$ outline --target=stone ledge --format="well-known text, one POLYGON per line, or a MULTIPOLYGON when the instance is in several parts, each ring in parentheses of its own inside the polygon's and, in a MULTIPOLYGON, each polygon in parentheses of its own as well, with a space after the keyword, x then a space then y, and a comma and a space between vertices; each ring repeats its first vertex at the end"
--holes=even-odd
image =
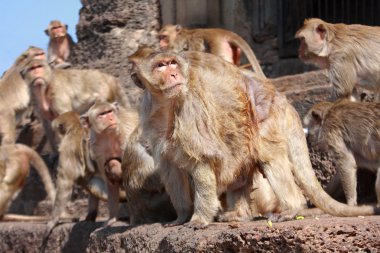
MULTIPOLYGON (((308 219, 278 223, 273 223, 272 227, 268 227, 266 220, 241 223, 212 223, 207 229, 195 230, 186 226, 166 227, 159 223, 137 226, 130 226, 123 222, 117 222, 112 227, 102 228, 102 222, 83 222, 63 224, 55 228, 48 241, 46 252, 254 252, 324 252, 329 251, 350 252, 357 251, 376 252, 380 247, 380 218, 375 216, 360 218, 322 217, 318 219, 308 219)), ((0 226, 0 252, 38 252, 46 229, 46 223, 12 223, 2 222, 0 226)))

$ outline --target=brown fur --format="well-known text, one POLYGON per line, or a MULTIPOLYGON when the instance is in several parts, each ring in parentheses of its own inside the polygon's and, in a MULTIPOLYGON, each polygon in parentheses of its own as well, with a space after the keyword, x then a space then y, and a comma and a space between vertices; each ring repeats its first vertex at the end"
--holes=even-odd
POLYGON ((297 32, 295 36, 300 40, 299 57, 306 62, 310 62, 315 64, 322 68, 328 68, 329 72, 329 76, 334 88, 336 95, 341 98, 346 98, 352 95, 355 85, 359 85, 375 92, 377 102, 380 98, 380 68, 378 63, 380 60, 380 27, 375 27, 360 25, 332 24, 316 18, 305 20, 304 24, 297 32))
POLYGON ((240 50, 242 50, 247 57, 254 71, 260 76, 266 78, 253 51, 245 40, 235 33, 227 30, 218 28, 198 29, 185 29, 178 25, 167 24, 159 32, 160 48, 164 50, 172 50, 176 52, 184 51, 195 51, 208 52, 221 57, 227 61, 237 65, 240 63, 240 50))
POLYGON ((294 217, 297 213, 310 215, 320 213, 320 210, 304 210, 306 202, 303 193, 307 196, 313 204, 323 211, 336 216, 353 216, 378 214, 380 210, 371 206, 351 207, 336 201, 326 194, 319 183, 312 168, 310 161, 305 137, 298 114, 293 107, 286 99, 284 95, 275 90, 269 80, 264 80, 254 75, 250 75, 251 82, 248 89, 258 113, 260 142, 259 157, 263 164, 261 171, 268 182, 261 180, 254 181, 253 188, 267 187, 267 182, 272 189, 276 198, 269 192, 263 197, 258 196, 256 207, 262 213, 266 211, 277 212, 281 212, 281 216, 286 218, 290 217, 294 217), (272 205, 274 209, 269 208, 259 209, 260 205, 265 207, 265 198, 268 206, 272 205), (278 200, 280 205, 273 204, 278 200))
POLYGON ((104 182, 97 173, 97 169, 94 163, 89 156, 89 131, 82 127, 79 116, 76 112, 71 111, 59 115, 52 123, 53 130, 57 132, 61 139, 59 147, 59 158, 57 180, 57 191, 52 214, 52 220, 48 226, 53 227, 65 211, 65 207, 70 198, 74 183, 78 183, 89 191, 89 208, 86 220, 95 220, 97 215, 98 199, 107 200, 106 186, 104 182))
POLYGON ((86 70, 70 69, 52 69, 45 61, 37 60, 33 60, 27 64, 22 72, 24 79, 29 86, 32 98, 34 101, 40 118, 44 120, 45 124, 43 125, 49 140, 55 151, 57 145, 55 144, 54 135, 51 129, 50 122, 59 115, 65 112, 74 111, 80 114, 84 113, 93 104, 96 99, 103 99, 111 102, 116 101, 122 105, 128 107, 129 105, 126 95, 116 78, 112 76, 93 69, 86 70))
POLYGON ((31 112, 28 110, 30 107, 30 96, 28 90, 28 86, 22 78, 20 72, 31 59, 45 59, 45 54, 42 49, 34 47, 30 47, 18 57, 12 67, 5 72, 0 82, 0 139, 2 144, 12 144, 16 142, 16 125, 23 125, 27 122, 27 118, 31 112))
POLYGON ((304 118, 304 122, 309 131, 308 140, 314 145, 325 151, 330 151, 334 158, 334 161, 337 166, 337 172, 341 180, 347 201, 349 205, 357 205, 357 186, 356 171, 358 167, 367 169, 377 174, 377 178, 375 186, 378 204, 380 203, 380 103, 358 103, 345 100, 341 100, 334 103, 324 102, 317 104, 312 107, 304 118))
POLYGON ((49 36, 48 53, 48 61, 50 65, 59 68, 65 68, 70 66, 70 63, 68 61, 71 53, 75 45, 75 44, 71 36, 67 32, 68 26, 58 20, 54 20, 49 23, 48 27, 44 32, 49 36))
POLYGON ((123 178, 123 182, 126 193, 128 210, 130 218, 130 224, 136 224, 169 221, 176 218, 176 214, 159 176, 158 170, 154 165, 153 159, 150 154, 151 150, 147 142, 141 135, 141 127, 137 127, 130 137, 125 149, 122 161, 123 178))
POLYGON ((181 224, 190 220, 191 225, 206 225, 214 219, 221 207, 217 195, 227 191, 229 199, 239 200, 232 207, 236 213, 249 213, 249 197, 252 180, 250 180, 257 156, 257 126, 255 122, 255 116, 245 90, 241 84, 246 82, 246 78, 239 74, 239 70, 232 65, 210 54, 195 52, 187 52, 182 56, 172 53, 164 53, 154 54, 136 64, 138 78, 145 85, 146 89, 142 99, 141 112, 142 135, 146 137, 152 147, 154 162, 158 168, 163 182, 177 213, 177 219, 171 224, 181 224), (229 188, 237 178, 247 178, 238 191, 229 191, 229 188), (219 73, 223 69, 223 76, 219 73))
POLYGON ((102 178, 107 182, 108 202, 110 221, 118 217, 119 192, 122 180, 122 171, 120 162, 129 137, 137 125, 138 121, 138 115, 136 111, 126 109, 118 105, 100 101, 96 101, 85 114, 81 116, 81 120, 82 124, 85 128, 90 129, 90 156, 96 163, 102 178))
POLYGON ((36 169, 42 180, 49 200, 53 203, 55 195, 55 189, 49 171, 41 157, 32 149, 25 145, 21 144, 10 144, 8 145, 4 145, 0 147, 0 217, 5 213, 7 208, 10 203, 13 196, 23 187, 30 170, 30 164, 36 169))

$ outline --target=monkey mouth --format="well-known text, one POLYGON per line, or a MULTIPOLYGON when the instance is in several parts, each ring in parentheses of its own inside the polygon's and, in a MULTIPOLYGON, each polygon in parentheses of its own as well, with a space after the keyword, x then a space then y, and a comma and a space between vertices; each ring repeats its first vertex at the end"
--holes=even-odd
POLYGON ((180 91, 181 89, 181 85, 182 87, 183 83, 177 83, 169 87, 164 88, 163 90, 166 94, 173 95, 173 93, 176 93, 180 91))

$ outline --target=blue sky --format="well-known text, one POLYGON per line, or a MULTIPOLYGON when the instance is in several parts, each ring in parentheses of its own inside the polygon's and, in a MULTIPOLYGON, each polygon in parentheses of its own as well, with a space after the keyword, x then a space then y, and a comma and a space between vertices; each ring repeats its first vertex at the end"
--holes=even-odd
POLYGON ((31 45, 42 48, 46 51, 49 37, 45 35, 44 31, 47 27, 50 21, 56 19, 60 20, 69 26, 68 30, 74 41, 77 41, 76 34, 76 25, 79 19, 79 11, 82 6, 79 0, 22 0, 11 1, 5 0, 0 1, 0 8, 2 13, 0 17, 1 22, 0 29, 0 75, 11 66, 17 57, 31 45))

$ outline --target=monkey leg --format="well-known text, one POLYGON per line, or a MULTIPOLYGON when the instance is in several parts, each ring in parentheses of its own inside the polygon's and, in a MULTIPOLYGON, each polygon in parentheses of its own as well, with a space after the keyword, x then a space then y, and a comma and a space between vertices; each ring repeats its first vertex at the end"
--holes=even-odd
POLYGON ((356 192, 357 184, 357 177, 356 172, 357 174, 356 162, 354 157, 352 153, 348 150, 347 150, 345 145, 341 145, 343 152, 339 152, 336 156, 337 160, 336 159, 338 170, 339 176, 341 180, 342 185, 348 205, 354 206, 357 205, 357 190, 356 192))
POLYGON ((94 196, 90 194, 88 197, 88 210, 87 215, 85 219, 87 221, 95 221, 98 213, 99 199, 94 196))
POLYGON ((375 184, 375 188, 377 199, 377 205, 380 206, 380 168, 378 168, 377 172, 377 176, 375 184))
POLYGON ((189 175, 167 161, 161 161, 158 167, 161 179, 165 186, 166 191, 169 195, 174 208, 177 214, 177 219, 166 226, 173 226, 180 225, 190 220, 193 208, 192 204, 192 200, 190 192, 190 186, 189 175))
POLYGON ((198 164, 192 169, 191 174, 194 185, 194 212, 189 225, 202 226, 207 226, 209 222, 212 222, 217 214, 221 207, 217 194, 217 187, 215 174, 208 164, 198 164))
POLYGON ((110 182, 107 179, 108 198, 108 204, 109 216, 110 220, 111 220, 118 217, 119 209, 119 184, 114 184, 110 182))
POLYGON ((274 152, 276 155, 272 161, 265 163, 263 171, 279 202, 281 212, 280 216, 290 218, 294 217, 298 211, 304 209, 306 206, 306 200, 301 191, 295 182, 291 169, 291 164, 285 152, 284 151, 280 153, 274 152))
POLYGON ((246 186, 239 189, 231 191, 230 190, 226 192, 227 198, 227 206, 229 207, 233 207, 233 210, 225 212, 217 217, 218 222, 219 221, 225 222, 236 221, 246 221, 251 219, 251 210, 250 205, 248 201, 250 198, 250 191, 251 187, 246 187, 246 186))
POLYGON ((3 183, 0 183, 0 217, 5 214, 7 208, 15 192, 15 188, 5 182, 1 182, 3 183))
POLYGON ((16 142, 16 124, 15 115, 13 110, 1 110, 0 113, 1 120, 0 129, 0 143, 1 145, 8 144, 12 144, 16 142))

